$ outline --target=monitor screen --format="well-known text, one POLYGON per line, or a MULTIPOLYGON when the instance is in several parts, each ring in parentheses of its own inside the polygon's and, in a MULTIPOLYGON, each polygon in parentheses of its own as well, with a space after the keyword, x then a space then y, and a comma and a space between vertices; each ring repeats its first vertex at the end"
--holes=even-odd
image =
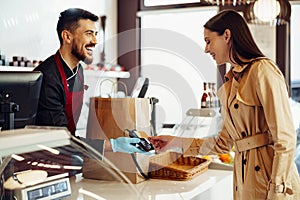
POLYGON ((144 98, 148 88, 149 84, 149 78, 139 77, 137 80, 133 89, 131 97, 134 98, 144 98))
POLYGON ((34 125, 38 106, 40 92, 42 81, 42 73, 35 71, 12 71, 8 72, 6 71, 4 72, 0 72, 0 127, 4 130, 18 128, 23 128, 27 125, 34 125))

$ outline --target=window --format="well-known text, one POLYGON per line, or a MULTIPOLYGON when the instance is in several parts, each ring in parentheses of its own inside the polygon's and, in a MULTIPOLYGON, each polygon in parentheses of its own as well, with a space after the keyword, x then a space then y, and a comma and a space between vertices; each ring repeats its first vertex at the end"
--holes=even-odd
POLYGON ((172 5, 176 4, 189 3, 199 2, 199 0, 144 0, 144 5, 147 6, 152 6, 167 5, 172 5))
POLYGON ((290 55, 291 63, 291 74, 291 96, 295 101, 300 102, 300 59, 298 55, 299 55, 300 49, 300 40, 299 38, 300 32, 299 28, 300 24, 300 3, 298 2, 299 3, 291 4, 291 6, 292 10, 291 15, 290 32, 291 30, 290 38, 291 44, 290 42, 290 47, 291 57, 290 55))
POLYGON ((217 13, 218 9, 217 7, 178 9, 151 11, 143 11, 138 13, 141 18, 141 75, 149 78, 150 82, 146 96, 155 97, 159 99, 156 109, 156 117, 158 129, 162 123, 171 123, 178 124, 184 119, 186 111, 190 108, 200 108, 200 100, 203 89, 203 81, 216 82, 217 67, 211 56, 204 53, 205 44, 203 34, 203 24, 210 18, 217 13))
POLYGON ((296 3, 298 4, 291 4, 291 10, 292 8, 291 17, 291 21, 290 26, 291 32, 290 37, 291 35, 291 51, 290 49, 291 55, 291 81, 300 80, 300 59, 299 55, 300 49, 300 37, 299 39, 300 32, 300 28, 299 30, 300 24, 300 3, 296 3))

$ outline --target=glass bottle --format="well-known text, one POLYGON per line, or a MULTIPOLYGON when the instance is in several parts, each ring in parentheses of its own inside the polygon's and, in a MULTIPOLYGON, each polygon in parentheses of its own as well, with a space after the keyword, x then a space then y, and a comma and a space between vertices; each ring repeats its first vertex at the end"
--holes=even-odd
POLYGON ((207 84, 205 81, 203 84, 203 93, 201 99, 201 108, 209 108, 210 104, 210 98, 208 94, 207 88, 207 84))
POLYGON ((210 82, 206 83, 208 84, 208 89, 209 101, 210 99, 209 103, 209 107, 212 108, 214 107, 213 97, 212 90, 212 83, 210 82))
POLYGON ((215 87, 216 83, 212 83, 212 101, 214 105, 214 107, 219 107, 219 100, 216 94, 215 87))

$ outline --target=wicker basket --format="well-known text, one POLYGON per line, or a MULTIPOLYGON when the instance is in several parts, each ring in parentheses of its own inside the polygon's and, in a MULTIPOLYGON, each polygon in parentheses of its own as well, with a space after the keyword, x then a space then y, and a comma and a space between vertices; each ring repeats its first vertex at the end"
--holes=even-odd
POLYGON ((178 153, 174 152, 168 152, 168 153, 160 156, 156 156, 155 159, 150 160, 149 172, 150 178, 162 179, 171 180, 188 180, 206 171, 207 171, 210 160, 204 159, 205 158, 195 157, 189 156, 185 157, 178 153))

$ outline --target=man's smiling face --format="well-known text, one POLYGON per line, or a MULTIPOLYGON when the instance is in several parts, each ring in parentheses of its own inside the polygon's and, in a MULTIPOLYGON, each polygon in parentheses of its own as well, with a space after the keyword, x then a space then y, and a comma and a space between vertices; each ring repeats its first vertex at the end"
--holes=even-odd
POLYGON ((95 46, 97 43, 97 37, 98 31, 96 30, 96 26, 95 22, 92 21, 87 19, 87 20, 82 19, 78 21, 79 27, 74 31, 73 36, 71 53, 79 60, 77 61, 83 61, 88 64, 92 63, 93 59, 93 50, 95 46))

